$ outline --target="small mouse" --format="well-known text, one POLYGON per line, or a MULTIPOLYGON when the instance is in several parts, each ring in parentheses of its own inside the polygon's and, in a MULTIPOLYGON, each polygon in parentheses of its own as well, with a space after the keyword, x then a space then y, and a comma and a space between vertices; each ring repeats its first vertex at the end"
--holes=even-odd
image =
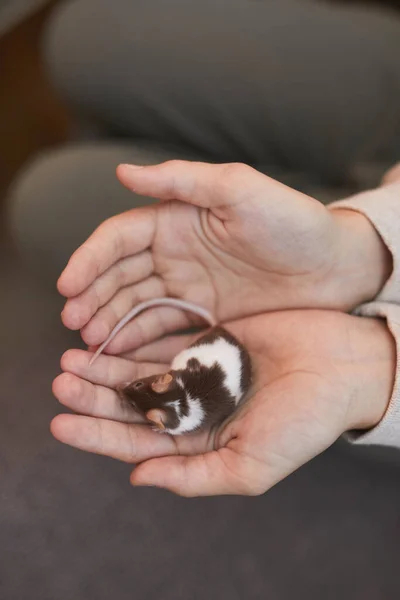
POLYGON ((128 312, 114 328, 108 337, 97 350, 90 362, 90 366, 122 328, 132 319, 143 311, 156 306, 169 306, 191 312, 203 318, 212 327, 208 332, 174 358, 167 373, 155 375, 120 385, 116 388, 122 399, 143 416, 156 430, 173 435, 185 434, 218 424, 230 416, 249 390, 252 379, 252 370, 250 356, 242 344, 222 326, 217 325, 216 321, 208 311, 190 302, 173 298, 158 298, 141 303, 128 312))

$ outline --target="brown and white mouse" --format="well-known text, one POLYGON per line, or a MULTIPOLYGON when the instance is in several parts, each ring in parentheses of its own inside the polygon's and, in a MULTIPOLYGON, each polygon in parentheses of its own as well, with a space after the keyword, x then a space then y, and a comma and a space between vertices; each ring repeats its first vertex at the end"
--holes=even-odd
POLYGON ((156 306, 169 306, 191 312, 207 321, 212 328, 194 343, 175 357, 168 372, 141 379, 118 386, 119 395, 157 429, 172 435, 180 435, 213 426, 223 421, 231 415, 250 388, 252 376, 251 360, 247 351, 241 343, 223 327, 216 325, 216 321, 208 311, 190 302, 172 298, 161 298, 143 302, 132 309, 115 327, 93 356, 90 362, 91 365, 123 327, 141 312, 156 306))

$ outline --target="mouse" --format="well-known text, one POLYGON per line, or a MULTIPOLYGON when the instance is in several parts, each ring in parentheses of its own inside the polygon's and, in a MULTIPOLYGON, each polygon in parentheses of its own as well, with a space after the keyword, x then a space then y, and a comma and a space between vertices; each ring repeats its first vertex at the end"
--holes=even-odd
POLYGON ((169 369, 166 373, 154 375, 118 385, 117 391, 121 399, 144 418, 154 430, 172 435, 188 434, 218 425, 230 417, 247 394, 252 383, 252 368, 250 356, 243 344, 232 334, 219 324, 209 311, 191 302, 169 297, 144 301, 133 308, 120 320, 94 354, 89 364, 91 365, 126 324, 144 310, 158 306, 168 306, 181 309, 197 315, 207 322, 209 329, 187 348, 178 353, 172 361, 169 369))

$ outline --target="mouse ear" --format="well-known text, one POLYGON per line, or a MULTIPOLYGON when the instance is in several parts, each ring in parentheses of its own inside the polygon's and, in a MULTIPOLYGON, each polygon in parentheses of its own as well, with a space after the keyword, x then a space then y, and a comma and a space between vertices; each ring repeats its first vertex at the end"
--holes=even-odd
POLYGON ((173 380, 173 376, 169 373, 166 373, 157 378, 154 382, 151 383, 151 388, 154 392, 159 393, 164 393, 168 391, 170 387, 173 380))
POLYGON ((167 417, 166 412, 160 409, 151 409, 145 415, 148 421, 149 421, 158 427, 159 429, 164 430, 165 428, 165 422, 167 417))

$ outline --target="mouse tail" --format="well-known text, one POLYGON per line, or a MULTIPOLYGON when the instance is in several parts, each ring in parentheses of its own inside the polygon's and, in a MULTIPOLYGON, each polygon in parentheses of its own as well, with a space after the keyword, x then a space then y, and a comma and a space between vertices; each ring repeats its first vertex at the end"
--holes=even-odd
POLYGON ((211 313, 207 310, 199 306, 188 301, 168 297, 166 298, 159 298, 145 301, 132 308, 117 324, 113 329, 105 341, 101 344, 92 357, 89 363, 90 367, 94 362, 125 325, 140 313, 150 308, 161 306, 176 308, 195 314, 205 320, 211 327, 215 326, 217 322, 211 313))

